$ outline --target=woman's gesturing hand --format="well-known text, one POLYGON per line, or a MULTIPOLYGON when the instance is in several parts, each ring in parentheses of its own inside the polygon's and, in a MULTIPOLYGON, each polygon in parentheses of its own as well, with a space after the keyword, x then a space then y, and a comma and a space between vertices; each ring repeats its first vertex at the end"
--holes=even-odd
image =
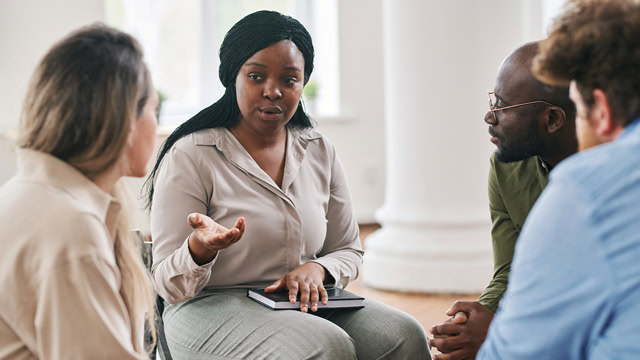
POLYGON ((280 290, 288 289, 289 293, 289 300, 293 305, 296 301, 296 296, 300 291, 300 308, 302 312, 307 312, 310 301, 311 311, 315 312, 318 308, 318 302, 321 298, 322 304, 327 304, 328 300, 328 296, 323 284, 325 277, 325 268, 320 264, 313 262, 309 262, 300 266, 279 279, 265 289, 265 292, 274 292, 280 290))
POLYGON ((218 224, 209 217, 205 215, 196 213, 191 213, 188 218, 188 222, 193 230, 189 238, 189 248, 194 261, 199 265, 205 264, 213 260, 219 250, 225 249, 241 239, 245 229, 245 219, 240 216, 231 230, 218 224))

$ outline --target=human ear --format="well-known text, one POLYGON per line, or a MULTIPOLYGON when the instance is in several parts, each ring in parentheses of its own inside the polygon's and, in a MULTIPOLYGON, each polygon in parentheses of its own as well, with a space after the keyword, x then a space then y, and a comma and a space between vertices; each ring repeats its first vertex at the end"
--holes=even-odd
POLYGON ((566 114, 562 108, 556 106, 552 106, 547 108, 545 116, 546 120, 546 126, 547 130, 550 134, 562 129, 566 122, 566 114))
POLYGON ((594 89, 593 92, 594 103, 590 110, 590 117, 594 123, 594 128, 597 135, 603 138, 609 137, 618 129, 618 125, 613 119, 610 105, 606 94, 600 89, 594 89))

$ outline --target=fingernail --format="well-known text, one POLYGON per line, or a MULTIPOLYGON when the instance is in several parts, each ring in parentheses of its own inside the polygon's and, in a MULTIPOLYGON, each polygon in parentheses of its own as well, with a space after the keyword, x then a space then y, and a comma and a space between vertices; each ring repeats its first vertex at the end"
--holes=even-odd
POLYGON ((302 312, 307 312, 307 307, 302 307, 302 312))
POLYGON ((315 305, 312 307, 312 311, 315 311, 313 312, 317 311, 318 308, 317 305, 315 305))
POLYGON ((194 223, 198 222, 198 218, 197 214, 191 214, 189 217, 190 221, 194 223))

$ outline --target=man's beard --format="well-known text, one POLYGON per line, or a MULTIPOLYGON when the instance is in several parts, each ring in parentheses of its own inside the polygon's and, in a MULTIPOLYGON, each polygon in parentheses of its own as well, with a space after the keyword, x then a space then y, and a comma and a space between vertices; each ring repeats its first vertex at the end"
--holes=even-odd
POLYGON ((532 132, 524 137, 513 142, 505 143, 503 137, 499 137, 500 145, 495 152, 497 161, 504 163, 510 163, 524 160, 532 156, 539 155, 542 144, 541 136, 536 132, 532 132))

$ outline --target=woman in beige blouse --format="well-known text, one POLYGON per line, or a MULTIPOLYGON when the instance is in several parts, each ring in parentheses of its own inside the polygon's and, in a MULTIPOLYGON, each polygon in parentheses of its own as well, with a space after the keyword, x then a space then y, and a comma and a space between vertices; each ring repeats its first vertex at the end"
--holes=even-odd
POLYGON ((72 33, 49 50, 36 69, 25 100, 18 142, 18 174, 0 188, 0 287, 0 359, 139 359, 148 357, 143 347, 144 317, 146 311, 152 328, 154 295, 140 257, 139 251, 130 235, 118 180, 123 176, 144 176, 146 164, 153 151, 156 125, 157 98, 138 43, 131 36, 105 26, 95 25, 72 33))
POLYGON ((222 98, 180 126, 165 143, 151 178, 151 228, 154 244, 153 278, 157 292, 169 303, 163 315, 168 346, 173 359, 355 359, 425 359, 429 357, 425 333, 417 321, 407 314, 371 300, 366 300, 364 309, 318 311, 318 302, 327 303, 325 286, 344 287, 358 275, 363 255, 346 177, 334 148, 326 138, 314 130, 301 102, 302 91, 313 70, 313 46, 310 35, 296 19, 275 12, 261 11, 249 15, 237 23, 227 34, 220 50, 220 78, 227 91, 222 98), (249 300, 246 288, 267 286, 267 291, 288 290, 291 302, 299 298, 302 311, 273 311, 249 300))

